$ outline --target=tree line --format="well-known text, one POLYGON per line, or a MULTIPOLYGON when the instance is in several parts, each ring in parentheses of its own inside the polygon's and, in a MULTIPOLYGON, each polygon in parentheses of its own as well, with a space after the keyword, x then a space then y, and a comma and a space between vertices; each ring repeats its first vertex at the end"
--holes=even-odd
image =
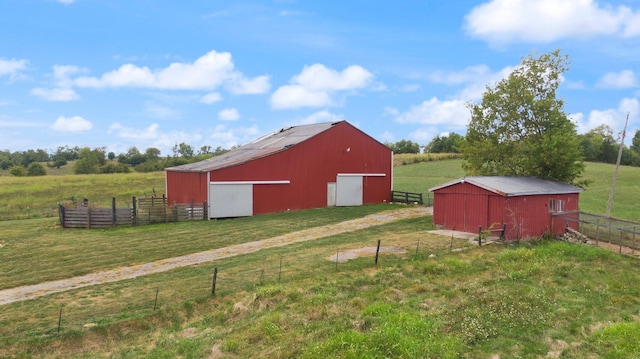
POLYGON ((7 170, 12 176, 39 176, 46 175, 46 168, 59 168, 73 162, 72 169, 74 174, 125 173, 133 171, 144 172, 161 171, 166 168, 199 161, 228 152, 232 149, 225 149, 219 146, 214 149, 210 146, 203 146, 198 150, 186 143, 180 143, 173 146, 171 155, 162 156, 160 150, 154 147, 148 148, 143 152, 136 147, 131 147, 125 152, 117 155, 113 152, 107 152, 105 147, 95 147, 97 148, 60 146, 53 153, 42 149, 12 152, 8 150, 0 150, 0 169, 7 170))

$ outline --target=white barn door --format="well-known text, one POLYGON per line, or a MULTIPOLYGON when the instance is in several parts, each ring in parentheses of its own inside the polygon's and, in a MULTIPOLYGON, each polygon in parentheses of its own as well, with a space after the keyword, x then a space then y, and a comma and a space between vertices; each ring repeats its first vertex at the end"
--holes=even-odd
POLYGON ((336 185, 336 206, 358 206, 363 204, 363 175, 338 175, 336 185))
POLYGON ((209 218, 245 217, 253 215, 253 184, 215 184, 211 183, 209 193, 209 218))

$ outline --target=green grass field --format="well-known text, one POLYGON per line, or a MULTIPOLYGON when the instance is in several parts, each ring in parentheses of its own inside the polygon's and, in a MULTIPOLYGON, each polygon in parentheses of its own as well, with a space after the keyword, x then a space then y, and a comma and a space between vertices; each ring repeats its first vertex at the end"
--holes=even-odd
MULTIPOLYGON (((640 357, 640 286, 640 261, 597 248, 553 241, 525 244, 476 246, 466 241, 426 233, 433 228, 431 217, 406 220, 312 241, 103 285, 90 286, 0 307, 0 357, 88 358, 101 357, 136 358, 342 357, 347 358, 405 357, 470 358, 514 357, 528 358, 551 357, 575 358, 594 357, 619 358, 640 357), (405 250, 404 254, 382 254, 377 266, 370 255, 337 264, 328 258, 351 249, 375 246, 377 241, 405 250), (215 297, 210 295, 213 266, 220 269, 215 297), (57 329, 60 314, 62 318, 60 334, 57 329)), ((228 220, 127 227, 110 230, 60 230, 54 218, 0 221, 0 289, 90 273, 95 271, 143 263, 265 238, 358 217, 403 206, 383 204, 350 208, 328 208, 228 220)), ((128 198, 164 184, 163 174, 137 174, 57 177, 69 180, 57 182, 49 178, 0 178, 0 193, 19 204, 19 197, 47 198, 47 193, 65 197, 67 191, 91 198, 106 189, 128 198)), ((462 176, 459 160, 422 162, 394 168, 394 189, 426 193, 429 188, 462 176)), ((586 178, 594 182, 581 196, 582 210, 604 214, 614 166, 588 163, 586 178)), ((612 215, 638 221, 638 168, 621 167, 612 215)))

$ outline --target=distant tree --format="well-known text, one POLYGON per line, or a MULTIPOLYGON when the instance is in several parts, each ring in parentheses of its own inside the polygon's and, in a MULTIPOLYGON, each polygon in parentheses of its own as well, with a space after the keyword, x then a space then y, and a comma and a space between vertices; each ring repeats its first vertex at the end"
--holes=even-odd
POLYGON ((46 170, 42 164, 38 162, 31 162, 27 168, 26 176, 42 176, 46 175, 46 170))
POLYGON ((459 149, 462 144, 464 140, 463 136, 456 133, 449 133, 451 134, 441 136, 437 136, 433 138, 427 146, 425 146, 425 152, 434 153, 458 153, 459 149))
POLYGON ((201 146, 201 147, 197 154, 199 156, 203 155, 207 155, 212 154, 212 150, 211 146, 205 145, 203 146, 201 146))
POLYGON ((592 161, 608 163, 615 163, 617 158, 618 150, 618 145, 613 135, 613 130, 608 125, 601 125, 583 134, 578 136, 581 142, 585 161, 592 161))
POLYGON ((135 166, 146 161, 145 155, 140 152, 137 147, 134 146, 129 148, 127 152, 118 156, 118 162, 131 165, 131 166, 135 166))
POLYGON ((631 150, 639 154, 640 154, 640 130, 636 130, 634 135, 632 139, 632 144, 630 147, 631 150))
POLYGON ((159 160, 161 153, 161 151, 159 149, 151 147, 146 149, 144 156, 147 162, 148 161, 152 161, 156 162, 159 160))
POLYGON ((11 175, 17 177, 21 177, 25 176, 27 172, 25 167, 20 165, 12 165, 8 170, 11 175))
POLYGON ((87 147, 80 149, 78 156, 78 160, 74 163, 73 170, 74 174, 85 174, 100 173, 100 166, 105 163, 104 154, 104 149, 100 148, 92 150, 87 147))
POLYGON ((129 173, 131 172, 131 168, 128 164, 118 163, 109 162, 104 164, 104 165, 100 167, 100 173, 110 174, 113 173, 129 173))
POLYGON ((116 157, 115 153, 113 152, 109 152, 107 156, 108 160, 113 161, 116 157))
POLYGON ((472 175, 510 175, 535 176, 569 183, 586 184, 578 181, 585 168, 580 145, 575 126, 568 118, 563 109, 563 101, 556 96, 556 91, 561 81, 561 74, 568 70, 568 57, 560 54, 560 49, 535 58, 531 54, 518 65, 507 78, 501 80, 492 88, 487 86, 480 103, 470 104, 471 118, 461 150, 465 173, 472 175))
POLYGON ((4 151, 0 151, 0 169, 5 170, 9 169, 13 164, 13 163, 11 159, 11 155, 10 151, 6 150, 4 151))
POLYGON ((175 144, 172 149, 174 156, 179 156, 188 159, 194 156, 194 148, 186 143, 183 142, 179 144, 175 144))
POLYGON ((415 154, 420 152, 420 145, 409 140, 404 140, 404 139, 399 141, 392 144, 387 143, 386 145, 393 150, 395 154, 407 153, 411 153, 415 154))

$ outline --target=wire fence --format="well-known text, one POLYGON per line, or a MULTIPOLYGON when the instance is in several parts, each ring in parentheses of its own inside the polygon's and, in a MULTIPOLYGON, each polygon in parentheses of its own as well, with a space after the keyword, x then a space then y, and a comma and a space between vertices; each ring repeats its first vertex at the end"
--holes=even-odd
POLYGON ((370 247, 348 248, 337 246, 332 254, 328 256, 326 250, 320 259, 318 251, 313 248, 302 252, 296 252, 294 256, 272 256, 258 264, 230 265, 212 263, 208 266, 194 267, 187 277, 173 278, 159 284, 143 277, 132 280, 146 283, 120 282, 81 288, 68 292, 42 297, 33 301, 8 304, 13 307, 0 312, 0 344, 15 336, 44 337, 61 335, 129 319, 148 317, 159 311, 183 308, 188 311, 189 304, 215 296, 222 297, 245 291, 251 292, 264 285, 270 285, 300 280, 329 280, 338 276, 373 267, 382 268, 386 265, 396 265, 398 261, 421 260, 434 255, 438 256, 472 247, 471 243, 451 237, 451 241, 417 241, 412 245, 401 247, 385 246, 379 241, 370 247))
POLYGON ((578 232, 583 235, 588 239, 597 242, 604 242, 619 246, 619 252, 630 250, 634 256, 640 247, 640 223, 603 216, 580 211, 571 211, 573 212, 560 213, 554 215, 554 220, 558 219, 564 221, 565 227, 569 227, 569 223, 577 223, 578 232))

